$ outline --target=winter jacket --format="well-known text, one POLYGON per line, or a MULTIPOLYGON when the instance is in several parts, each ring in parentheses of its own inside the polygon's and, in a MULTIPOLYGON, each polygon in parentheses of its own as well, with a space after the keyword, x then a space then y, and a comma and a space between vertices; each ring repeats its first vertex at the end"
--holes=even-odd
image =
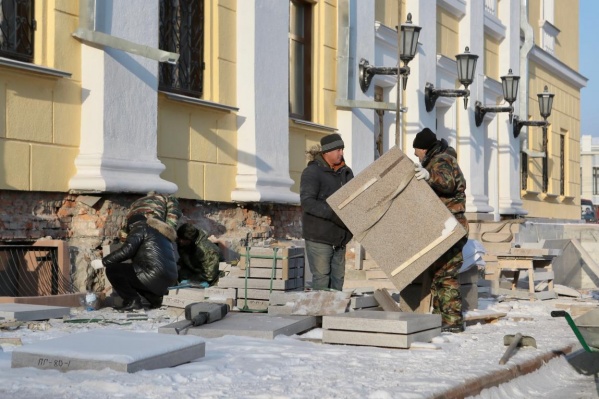
MULTIPOLYGON (((148 218, 153 218, 163 222, 169 227, 163 232, 173 243, 176 239, 176 230, 178 221, 182 214, 180 210, 177 198, 172 195, 151 192, 146 196, 138 199, 131 204, 130 209, 125 218, 129 220, 132 216, 141 214, 148 218)), ((121 238, 126 238, 127 232, 125 228, 118 233, 121 238)))
POLYGON ((302 173, 300 184, 300 197, 302 209, 302 220, 303 238, 307 240, 341 247, 345 246, 352 238, 352 234, 325 200, 353 178, 353 171, 345 164, 334 171, 319 154, 309 163, 302 173))
POLYGON ((448 209, 465 228, 468 232, 468 224, 464 215, 466 198, 465 192, 466 188, 466 180, 459 166, 456 158, 457 154, 453 148, 448 145, 447 141, 443 139, 437 141, 427 152, 421 165, 431 174, 428 183, 448 209))
POLYGON ((142 221, 134 223, 129 231, 125 242, 120 248, 103 258, 103 264, 108 267, 131 259, 138 279, 152 293, 162 296, 167 292, 167 287, 177 284, 177 267, 174 248, 172 242, 159 231, 164 230, 164 223, 150 217, 146 222, 142 221))
POLYGON ((219 276, 219 269, 220 251, 217 245, 211 242, 204 231, 198 228, 199 234, 193 243, 185 247, 178 245, 179 256, 178 265, 181 267, 179 271, 179 281, 188 280, 199 282, 206 282, 211 286, 217 283, 219 276))

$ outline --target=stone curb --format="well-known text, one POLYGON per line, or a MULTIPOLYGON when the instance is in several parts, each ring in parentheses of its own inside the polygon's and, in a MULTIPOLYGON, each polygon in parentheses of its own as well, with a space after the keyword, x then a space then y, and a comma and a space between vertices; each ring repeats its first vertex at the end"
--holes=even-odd
POLYGON ((528 374, 537 370, 550 360, 557 357, 567 355, 573 351, 574 345, 572 344, 543 354, 522 363, 512 365, 506 369, 503 369, 493 373, 465 380, 463 384, 449 389, 439 394, 435 394, 431 399, 459 399, 479 394, 482 390, 503 384, 515 378, 528 374))

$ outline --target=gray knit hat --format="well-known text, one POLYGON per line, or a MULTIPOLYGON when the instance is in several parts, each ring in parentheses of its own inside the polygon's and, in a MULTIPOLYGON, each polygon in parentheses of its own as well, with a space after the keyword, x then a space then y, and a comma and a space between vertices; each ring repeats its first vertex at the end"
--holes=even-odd
POLYGON ((336 134, 331 134, 323 137, 320 141, 322 153, 324 153, 338 149, 344 149, 344 143, 340 135, 335 133, 336 134))

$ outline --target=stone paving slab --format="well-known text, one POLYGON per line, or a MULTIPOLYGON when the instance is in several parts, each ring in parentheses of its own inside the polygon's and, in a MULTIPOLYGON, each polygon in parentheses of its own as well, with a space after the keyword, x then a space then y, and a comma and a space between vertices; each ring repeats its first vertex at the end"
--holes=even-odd
MULTIPOLYGON (((413 342, 430 342, 435 337, 441 334, 441 327, 432 329, 411 334, 395 334, 353 331, 329 330, 327 329, 323 330, 323 334, 322 343, 368 346, 386 347, 408 349, 413 342)), ((381 312, 371 312, 374 313, 383 313, 381 312)))
POLYGON ((12 353, 12 368, 25 367, 33 367, 41 369, 52 369, 61 371, 80 370, 101 370, 107 368, 119 371, 132 373, 141 370, 148 370, 176 366, 205 356, 205 341, 198 337, 188 336, 166 336, 153 333, 139 333, 128 331, 99 329, 38 342, 14 349, 12 353))
POLYGON ((26 321, 45 320, 55 318, 61 318, 70 314, 70 308, 66 307, 38 305, 15 303, 0 303, 0 318, 4 318, 8 320, 26 321))
POLYGON ((423 314, 399 312, 375 312, 363 310, 343 314, 323 316, 323 329, 332 330, 339 330, 382 333, 401 334, 410 334, 439 327, 441 327, 441 316, 437 314, 423 314))
MULTIPOLYGON (((223 319, 213 323, 187 329, 185 334, 199 336, 205 338, 217 338, 227 335, 244 336, 267 339, 273 339, 278 335, 286 335, 288 336, 301 333, 318 326, 318 318, 313 316, 272 316, 262 313, 240 313, 230 313, 223 319)), ((176 334, 175 328, 179 328, 185 326, 187 321, 183 320, 163 326, 158 328, 158 332, 164 334, 176 334)))

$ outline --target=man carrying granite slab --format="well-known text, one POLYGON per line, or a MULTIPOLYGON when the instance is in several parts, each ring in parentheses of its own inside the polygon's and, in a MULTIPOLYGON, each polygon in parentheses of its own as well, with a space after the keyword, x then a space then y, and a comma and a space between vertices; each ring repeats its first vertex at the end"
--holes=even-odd
MULTIPOLYGON (((427 128, 423 128, 416 136, 413 143, 414 151, 420 162, 415 167, 415 179, 426 181, 451 213, 468 233, 468 221, 464 215, 466 198, 466 181, 457 161, 457 153, 444 139, 438 140, 434 132, 427 128)), ((436 261, 431 266, 429 270, 432 274, 431 290, 433 307, 433 313, 441 314, 444 326, 442 330, 453 332, 464 332, 464 327, 462 311, 462 300, 458 278, 458 274, 463 262, 462 250, 468 239, 466 234, 436 261)))
MULTIPOLYGON (((431 266, 467 235, 467 231, 427 182, 423 179, 416 179, 414 162, 396 146, 389 150, 326 200, 352 232, 355 240, 364 247, 400 293, 409 293, 412 285, 419 277, 431 274, 431 266)), ((422 304, 416 309, 405 309, 419 313, 430 313, 430 298, 422 294, 431 291, 431 282, 421 284, 417 300, 422 304)), ((450 316, 445 324, 452 321, 459 325, 460 312, 445 313, 450 316)), ((439 313, 443 316, 440 305, 439 313)))

